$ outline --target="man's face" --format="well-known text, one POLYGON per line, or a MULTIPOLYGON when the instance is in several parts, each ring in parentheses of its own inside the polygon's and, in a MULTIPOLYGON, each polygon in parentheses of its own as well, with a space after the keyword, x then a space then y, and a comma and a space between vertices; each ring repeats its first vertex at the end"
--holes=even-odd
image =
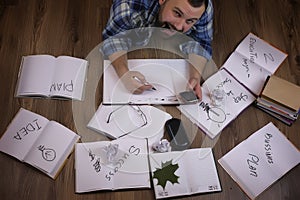
POLYGON ((189 0, 159 0, 159 5, 160 3, 161 7, 158 20, 161 27, 168 28, 172 30, 174 30, 185 33, 186 32, 193 26, 202 15, 204 13, 205 9, 205 4, 200 7, 195 8, 190 5, 188 1, 189 0))

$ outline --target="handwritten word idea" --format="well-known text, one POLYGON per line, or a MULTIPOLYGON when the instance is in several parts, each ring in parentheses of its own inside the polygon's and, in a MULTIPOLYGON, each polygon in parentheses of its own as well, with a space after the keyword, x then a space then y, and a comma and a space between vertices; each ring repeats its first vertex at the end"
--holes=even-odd
POLYGON ((38 122, 38 119, 37 119, 33 120, 34 121, 28 123, 24 126, 19 129, 16 133, 16 135, 14 135, 14 139, 19 140, 21 140, 30 133, 34 133, 41 129, 42 128, 38 122))

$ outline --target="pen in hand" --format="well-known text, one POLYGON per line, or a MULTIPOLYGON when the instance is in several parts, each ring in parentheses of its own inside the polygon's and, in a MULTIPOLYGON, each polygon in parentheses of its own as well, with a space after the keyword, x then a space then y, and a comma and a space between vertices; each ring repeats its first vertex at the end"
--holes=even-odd
MULTIPOLYGON (((146 81, 144 82, 141 81, 138 77, 134 76, 133 75, 133 79, 137 81, 142 84, 147 85, 152 85, 146 81)), ((152 86, 152 90, 156 90, 156 88, 152 86)))

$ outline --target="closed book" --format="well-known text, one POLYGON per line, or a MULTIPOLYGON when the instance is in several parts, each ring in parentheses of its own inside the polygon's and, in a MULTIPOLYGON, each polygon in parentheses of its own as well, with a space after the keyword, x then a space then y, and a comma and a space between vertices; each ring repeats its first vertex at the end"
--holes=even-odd
POLYGON ((273 75, 267 80, 267 82, 261 94, 261 97, 265 99, 271 100, 282 106, 284 106, 290 109, 296 113, 299 111, 300 105, 300 86, 297 85, 273 75))
POLYGON ((267 100, 267 99, 262 98, 258 97, 255 103, 257 105, 264 108, 269 110, 280 115, 290 119, 295 120, 298 118, 299 113, 280 105, 275 103, 275 102, 267 100))
POLYGON ((291 119, 277 113, 272 111, 272 110, 267 109, 264 107, 260 105, 256 102, 255 104, 257 108, 258 108, 270 115, 274 117, 285 124, 289 126, 291 126, 295 120, 291 119))

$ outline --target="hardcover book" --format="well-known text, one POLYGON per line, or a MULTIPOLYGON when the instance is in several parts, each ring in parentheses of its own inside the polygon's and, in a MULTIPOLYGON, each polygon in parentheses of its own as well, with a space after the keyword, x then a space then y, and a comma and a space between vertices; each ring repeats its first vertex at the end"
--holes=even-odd
POLYGON ((21 161, 29 164, 40 170, 52 178, 56 178, 59 172, 62 168, 68 157, 73 150, 75 144, 80 138, 77 134, 55 121, 51 121, 40 115, 32 112, 25 109, 21 108, 16 115, 1 138, 0 141, 0 151, 1 151, 16 158, 21 161))
POLYGON ((153 153, 149 155, 151 170, 152 178, 155 194, 156 199, 168 198, 180 196, 183 196, 201 193, 206 193, 217 192, 221 191, 221 187, 214 159, 213 153, 211 148, 200 148, 196 149, 190 149, 182 151, 176 151, 161 153, 153 153))
POLYGON ((254 102, 257 96, 261 91, 267 78, 270 74, 274 73, 286 56, 287 55, 251 33, 250 32, 239 45, 220 70, 206 80, 202 86, 202 99, 199 103, 190 105, 181 105, 178 107, 182 113, 186 116, 207 134, 212 138, 216 137, 223 129, 245 109, 254 102))
POLYGON ((77 193, 81 193, 102 190, 113 190, 133 188, 151 188, 150 182, 147 147, 147 139, 123 138, 111 141, 102 141, 76 144, 75 151, 75 184, 77 193))
POLYGON ((63 56, 55 57, 51 55, 31 55, 27 56, 23 56, 19 71, 18 80, 17 86, 15 94, 16 97, 36 97, 53 98, 66 99, 83 100, 84 96, 84 91, 85 87, 86 77, 88 66, 88 61, 82 59, 69 56, 63 56))
POLYGON ((251 199, 255 199, 260 194, 264 191, 293 168, 299 164, 300 160, 300 152, 273 123, 269 123, 254 133, 235 147, 221 158, 219 162, 226 171, 251 199))

